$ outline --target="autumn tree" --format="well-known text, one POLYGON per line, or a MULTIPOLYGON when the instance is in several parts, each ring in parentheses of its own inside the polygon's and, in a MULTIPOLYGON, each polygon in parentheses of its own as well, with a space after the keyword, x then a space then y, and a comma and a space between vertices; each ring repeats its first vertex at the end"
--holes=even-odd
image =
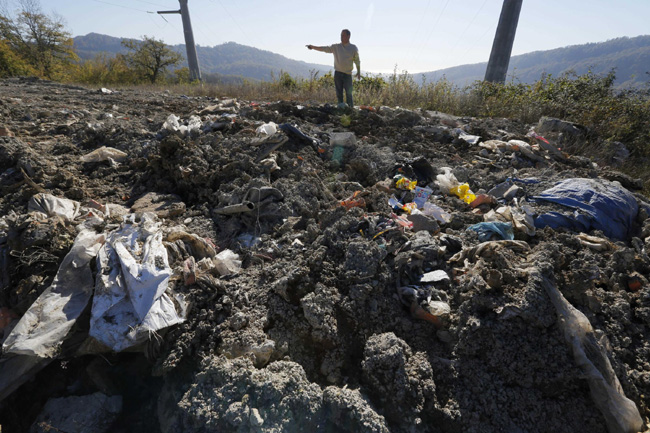
POLYGON ((42 75, 47 78, 53 78, 65 68, 78 58, 73 48, 73 44, 70 33, 66 29, 62 18, 54 15, 50 16, 43 13, 38 0, 18 0, 19 9, 14 17, 8 10, 5 2, 0 9, 0 40, 16 54, 42 75))
POLYGON ((157 40, 152 37, 144 36, 142 41, 132 40, 123 40, 122 45, 131 51, 125 55, 126 62, 139 73, 143 77, 152 83, 156 83, 165 72, 168 66, 173 66, 179 64, 183 59, 182 55, 172 50, 161 40, 157 40))

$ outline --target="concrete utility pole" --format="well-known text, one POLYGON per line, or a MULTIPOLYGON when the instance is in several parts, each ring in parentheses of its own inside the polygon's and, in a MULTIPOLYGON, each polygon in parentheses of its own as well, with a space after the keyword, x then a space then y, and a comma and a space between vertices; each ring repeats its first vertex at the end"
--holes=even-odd
POLYGON ((504 0, 501 13, 488 64, 485 77, 485 81, 491 82, 504 83, 505 81, 519 18, 523 0, 504 0))
POLYGON ((190 73, 190 80, 197 80, 201 81, 201 75, 198 60, 191 24, 188 6, 188 0, 179 0, 180 6, 180 10, 176 11, 158 11, 157 14, 181 14, 184 31, 184 35, 188 62, 190 73))

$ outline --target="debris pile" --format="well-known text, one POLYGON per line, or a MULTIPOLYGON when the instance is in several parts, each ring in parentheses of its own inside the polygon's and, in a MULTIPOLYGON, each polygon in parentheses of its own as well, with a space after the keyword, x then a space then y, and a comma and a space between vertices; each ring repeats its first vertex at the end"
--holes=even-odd
POLYGON ((28 79, 8 79, 0 85, 0 245, 0 425, 4 431, 247 431, 452 432, 481 431, 636 432, 648 429, 650 385, 650 206, 639 181, 614 170, 625 158, 618 153, 607 169, 574 152, 594 138, 578 125, 547 117, 530 126, 502 119, 461 118, 438 112, 387 107, 340 108, 324 105, 190 97, 134 90, 91 89, 28 79))

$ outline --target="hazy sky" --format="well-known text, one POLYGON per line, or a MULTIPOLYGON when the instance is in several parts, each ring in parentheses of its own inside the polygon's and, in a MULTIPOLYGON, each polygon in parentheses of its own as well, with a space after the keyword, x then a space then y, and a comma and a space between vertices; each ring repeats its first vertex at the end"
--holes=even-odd
MULTIPOLYGON (((231 41, 280 54, 292 59, 327 65, 332 65, 332 55, 305 49, 305 44, 326 45, 339 42, 340 29, 347 28, 352 32, 351 42, 359 46, 362 72, 391 72, 397 64, 398 71, 421 72, 488 60, 503 1, 499 0, 274 0, 188 0, 196 44, 204 46, 212 46, 231 41)), ((605 41, 616 37, 649 34, 650 0, 524 0, 513 50, 513 55, 577 44, 605 41)), ((137 38, 147 35, 171 44, 184 43, 181 15, 157 15, 156 10, 179 10, 178 0, 40 0, 45 13, 55 12, 64 18, 73 37, 93 32, 112 36, 137 38)))

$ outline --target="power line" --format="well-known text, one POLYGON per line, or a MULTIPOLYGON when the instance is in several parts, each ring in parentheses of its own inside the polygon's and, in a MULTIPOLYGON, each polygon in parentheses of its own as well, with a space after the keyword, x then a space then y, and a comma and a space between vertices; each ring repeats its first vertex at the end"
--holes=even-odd
MULTIPOLYGON (((256 42, 252 38, 251 39, 239 24, 225 7, 221 1, 222 0, 217 0, 220 5, 226 12, 230 18, 235 24, 239 29, 247 40, 251 43, 256 42)), ((215 0, 210 1, 215 2, 215 0)))
POLYGON ((471 26, 487 2, 489 0, 484 0, 484 1, 473 17, 472 19, 465 28, 461 34, 457 39, 456 42, 451 50, 455 49, 458 44, 458 43, 462 38, 466 32, 471 26))
POLYGON ((451 0, 447 0, 436 21, 432 27, 431 30, 428 35, 421 47, 420 51, 418 53, 417 57, 419 58, 425 46, 427 45, 430 38, 434 30, 436 29, 437 25, 445 11, 450 1, 451 0))
POLYGON ((130 7, 117 4, 108 2, 101 0, 91 0, 93 1, 110 5, 127 9, 133 10, 150 14, 154 14, 156 12, 150 11, 148 11, 140 9, 130 7))
POLYGON ((429 0, 423 14, 422 13, 421 18, 415 32, 413 34, 411 40, 409 51, 409 57, 412 63, 413 60, 413 47, 416 35, 417 35, 421 27, 425 17, 429 9, 431 2, 431 0, 429 0))
POLYGON ((495 29, 497 25, 497 22, 495 22, 492 26, 488 27, 479 38, 478 37, 474 44, 471 45, 463 55, 462 57, 464 57, 473 49, 477 42, 483 40, 485 35, 490 31, 495 29))
POLYGON ((464 36, 467 31, 472 25, 476 19, 487 2, 489 0, 484 0, 482 4, 475 14, 471 20, 465 28, 457 38, 456 41, 452 47, 452 48, 447 51, 447 55, 443 64, 446 63, 449 58, 449 57, 458 45, 460 41, 464 36))
MULTIPOLYGON (((211 38, 203 31, 203 27, 208 27, 206 28, 210 29, 210 33, 217 39, 214 40, 219 40, 219 38, 217 34, 212 31, 210 26, 206 26, 204 22, 201 17, 201 13, 196 15, 201 25, 201 27, 199 27, 199 30, 208 41, 211 38)), ((215 45, 217 44, 212 44, 215 45)))
POLYGON ((162 5, 157 3, 150 2, 145 0, 134 0, 143 3, 167 8, 171 6, 166 5, 162 5))

